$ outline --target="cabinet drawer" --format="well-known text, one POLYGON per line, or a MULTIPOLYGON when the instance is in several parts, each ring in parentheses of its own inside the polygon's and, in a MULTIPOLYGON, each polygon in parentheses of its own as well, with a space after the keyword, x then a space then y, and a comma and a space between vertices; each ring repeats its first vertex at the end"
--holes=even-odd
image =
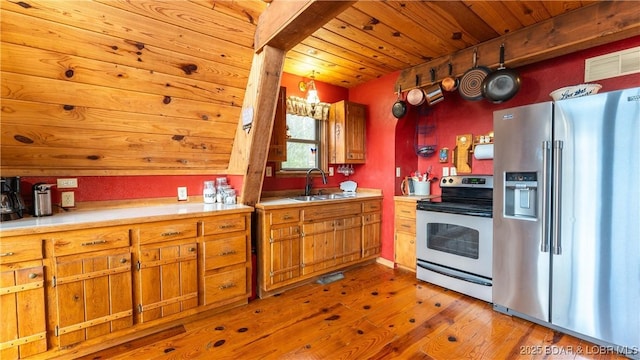
POLYGON ((373 201, 369 201, 363 202, 363 212, 372 212, 381 211, 382 206, 381 205, 381 201, 377 200, 373 201))
POLYGON ((195 238, 197 235, 197 222, 193 219, 184 221, 166 222, 144 224, 139 227, 139 235, 141 244, 167 241, 188 238, 195 238))
POLYGON ((43 241, 40 237, 26 236, 16 236, 18 237, 4 238, 0 241, 0 264, 6 264, 31 260, 38 260, 43 258, 43 241))
POLYGON ((415 219, 416 217, 416 208, 417 204, 414 202, 396 202, 395 207, 395 216, 398 217, 398 216, 415 219))
POLYGON ((205 305, 221 301, 245 294, 247 293, 247 289, 246 268, 243 267, 229 271, 211 275, 205 276, 205 290, 204 299, 205 305))
POLYGON ((55 256, 60 256, 73 254, 77 254, 121 247, 128 247, 130 244, 129 227, 107 227, 105 228, 100 228, 77 231, 67 232, 57 234, 53 241, 54 247, 54 252, 55 256))
POLYGON ((400 217, 396 217, 395 219, 395 223, 396 231, 408 233, 413 234, 415 235, 416 231, 416 221, 411 219, 400 217))
POLYGON ((312 221, 317 219, 336 218, 342 218, 361 213, 361 202, 351 202, 349 203, 345 203, 339 204, 315 206, 307 208, 303 210, 304 215, 303 216, 304 221, 312 221))
POLYGON ((246 219, 244 215, 240 216, 233 216, 223 217, 209 218, 204 221, 204 235, 209 235, 225 233, 239 231, 244 231, 246 228, 246 219))
POLYGON ((220 268, 227 266, 246 262, 247 256, 246 252, 247 244, 246 236, 245 235, 213 240, 205 240, 204 245, 204 266, 205 270, 210 270, 220 268))
POLYGON ((364 214, 363 217, 363 224, 367 225, 368 224, 377 223, 381 222, 381 214, 379 213, 372 213, 368 214, 364 214))
POLYGON ((300 219, 300 210, 298 208, 293 209, 274 210, 270 212, 271 216, 271 225, 278 224, 294 222, 298 222, 300 219))

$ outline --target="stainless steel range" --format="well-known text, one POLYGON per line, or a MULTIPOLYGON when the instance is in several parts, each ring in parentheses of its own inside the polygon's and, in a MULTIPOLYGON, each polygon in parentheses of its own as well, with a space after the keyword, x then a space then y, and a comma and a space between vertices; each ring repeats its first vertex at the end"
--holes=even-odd
POLYGON ((490 175, 444 176, 440 183, 442 194, 439 198, 419 200, 417 204, 416 230, 417 260, 417 278, 450 289, 487 301, 492 303, 492 259, 493 227, 492 215, 493 193, 493 177, 490 175))

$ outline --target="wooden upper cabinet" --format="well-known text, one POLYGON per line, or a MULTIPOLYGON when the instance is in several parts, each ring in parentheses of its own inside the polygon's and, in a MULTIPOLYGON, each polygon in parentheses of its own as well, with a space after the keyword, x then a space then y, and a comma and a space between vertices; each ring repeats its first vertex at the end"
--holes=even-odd
POLYGON ((286 87, 280 87, 274 120, 270 146, 269 147, 268 157, 267 161, 273 161, 282 162, 287 160, 287 150, 286 135, 287 131, 286 118, 286 87))
POLYGON ((344 100, 331 105, 329 121, 329 162, 333 164, 361 164, 366 162, 366 106, 361 104, 345 101, 344 100))

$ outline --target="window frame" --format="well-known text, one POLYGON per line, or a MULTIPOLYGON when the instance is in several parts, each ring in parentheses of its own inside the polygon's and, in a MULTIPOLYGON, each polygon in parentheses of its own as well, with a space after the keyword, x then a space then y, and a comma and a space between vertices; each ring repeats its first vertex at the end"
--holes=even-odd
MULTIPOLYGON (((315 119, 314 117, 307 116, 316 121, 317 127, 319 148, 318 155, 318 167, 328 174, 328 120, 315 119)), ((282 162, 275 162, 275 173, 276 177, 301 177, 306 176, 307 169, 292 169, 290 170, 282 168, 282 162)))

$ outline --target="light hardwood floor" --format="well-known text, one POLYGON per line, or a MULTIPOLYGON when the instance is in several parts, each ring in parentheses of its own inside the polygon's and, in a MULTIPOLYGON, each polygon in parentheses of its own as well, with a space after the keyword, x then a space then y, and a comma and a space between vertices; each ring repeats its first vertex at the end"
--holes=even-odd
POLYGON ((254 300, 247 305, 213 316, 185 322, 177 334, 166 338, 128 344, 86 357, 90 359, 324 359, 603 359, 622 358, 611 354, 603 353, 601 348, 571 336, 556 332, 530 322, 495 312, 488 303, 417 280, 414 273, 390 269, 378 264, 370 264, 344 273, 345 278, 327 285, 308 284, 267 299, 254 300))

